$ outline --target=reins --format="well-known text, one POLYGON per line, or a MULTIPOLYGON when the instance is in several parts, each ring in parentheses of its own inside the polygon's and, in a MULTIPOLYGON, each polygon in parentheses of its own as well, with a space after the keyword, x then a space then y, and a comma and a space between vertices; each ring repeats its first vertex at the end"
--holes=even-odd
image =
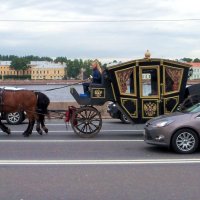
POLYGON ((72 86, 77 85, 81 83, 83 83, 89 79, 84 79, 86 80, 82 80, 72 84, 70 84, 63 86, 49 89, 43 90, 32 90, 35 92, 46 92, 60 89, 65 88, 72 86))

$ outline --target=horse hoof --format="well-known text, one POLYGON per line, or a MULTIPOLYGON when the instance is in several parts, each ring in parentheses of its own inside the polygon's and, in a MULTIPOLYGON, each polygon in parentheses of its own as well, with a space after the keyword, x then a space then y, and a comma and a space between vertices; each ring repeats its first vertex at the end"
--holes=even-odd
POLYGON ((43 135, 43 133, 41 129, 40 131, 38 131, 39 136, 40 135, 43 135))
POLYGON ((8 128, 6 131, 6 132, 9 136, 11 134, 11 130, 8 128))
POLYGON ((29 137, 31 135, 27 134, 23 134, 24 137, 29 137))
POLYGON ((28 132, 23 132, 23 134, 21 134, 25 137, 29 137, 30 134, 26 133, 28 132))
POLYGON ((48 134, 48 129, 44 129, 45 133, 48 134))

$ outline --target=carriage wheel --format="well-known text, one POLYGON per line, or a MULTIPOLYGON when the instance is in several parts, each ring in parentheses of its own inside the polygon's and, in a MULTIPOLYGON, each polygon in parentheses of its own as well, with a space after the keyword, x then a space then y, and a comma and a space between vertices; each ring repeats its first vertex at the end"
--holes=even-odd
POLYGON ((71 124, 74 131, 77 135, 83 138, 90 138, 96 136, 99 132, 102 126, 102 120, 100 112, 95 108, 94 107, 86 106, 88 107, 83 107, 76 110, 73 114, 71 120, 71 124))

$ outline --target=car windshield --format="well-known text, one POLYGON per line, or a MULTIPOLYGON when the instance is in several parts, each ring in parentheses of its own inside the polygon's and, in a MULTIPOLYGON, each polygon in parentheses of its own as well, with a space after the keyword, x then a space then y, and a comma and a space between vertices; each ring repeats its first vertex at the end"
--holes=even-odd
POLYGON ((200 112, 200 103, 194 105, 193 106, 188 108, 183 111, 184 112, 191 113, 200 112))

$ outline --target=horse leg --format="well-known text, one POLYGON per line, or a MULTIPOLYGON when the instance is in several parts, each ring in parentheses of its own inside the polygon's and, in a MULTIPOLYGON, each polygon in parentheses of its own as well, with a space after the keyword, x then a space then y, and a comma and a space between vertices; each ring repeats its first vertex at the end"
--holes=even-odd
POLYGON ((8 135, 12 133, 11 132, 10 129, 3 124, 0 118, 0 128, 1 128, 3 132, 7 133, 8 135))
POLYGON ((35 120, 31 120, 33 121, 29 121, 29 123, 28 127, 24 133, 23 132, 24 137, 29 137, 32 133, 33 128, 35 123, 35 120))
POLYGON ((32 133, 35 122, 35 119, 31 121, 30 124, 29 130, 28 131, 30 136, 32 133))
POLYGON ((41 121, 40 120, 40 116, 37 120, 36 130, 40 136, 41 135, 43 134, 43 133, 41 129, 40 130, 40 125, 41 121))
POLYGON ((26 114, 27 112, 27 117, 29 121, 28 127, 27 128, 23 134, 25 137, 29 137, 32 133, 33 128, 35 123, 35 115, 34 111, 27 111, 26 114))
POLYGON ((41 126, 45 133, 48 134, 48 129, 45 125, 44 123, 45 119, 45 117, 46 116, 42 115, 40 117, 41 126))
POLYGON ((28 131, 30 128, 30 121, 29 121, 27 129, 23 132, 24 137, 28 137, 29 135, 28 131))

